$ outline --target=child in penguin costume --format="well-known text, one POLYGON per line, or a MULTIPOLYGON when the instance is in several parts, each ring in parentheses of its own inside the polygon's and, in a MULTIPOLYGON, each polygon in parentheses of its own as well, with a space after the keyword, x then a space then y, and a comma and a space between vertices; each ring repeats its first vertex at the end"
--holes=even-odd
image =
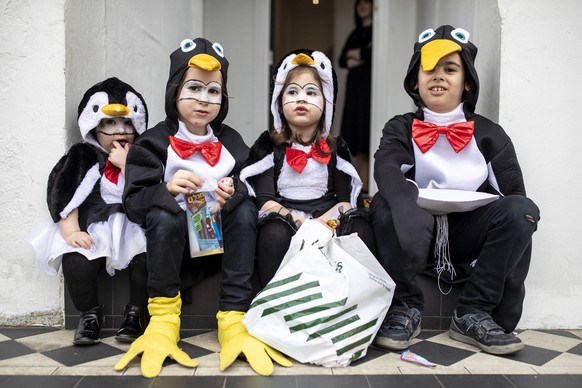
POLYGON ((436 265, 439 281, 457 282, 466 281, 457 302, 448 333, 453 339, 474 345, 491 354, 509 354, 522 349, 524 345, 512 332, 520 319, 524 296, 524 283, 530 264, 532 236, 539 220, 539 209, 526 195, 522 174, 512 142, 502 127, 474 112, 479 90, 479 82, 474 63, 477 51, 466 30, 445 25, 435 30, 429 29, 420 34, 404 82, 405 89, 418 107, 418 111, 396 116, 386 123, 375 159, 375 178, 379 191, 373 198, 371 209, 379 259, 396 284, 393 303, 375 340, 377 345, 394 350, 405 349, 419 332, 424 300, 416 279, 417 272, 436 265), (425 201, 425 196, 432 198, 436 193, 437 201, 425 201), (456 273, 464 268, 465 274, 456 273))
POLYGON ((336 77, 330 61, 322 52, 300 49, 285 55, 277 66, 272 94, 271 110, 274 121, 274 130, 262 133, 251 149, 249 160, 241 173, 241 179, 246 183, 250 194, 254 197, 260 212, 257 254, 260 282, 263 287, 271 280, 281 263, 293 236, 305 218, 313 218, 325 223, 339 219, 339 228, 335 230, 339 235, 356 232, 372 252, 376 252, 372 228, 366 218, 366 212, 357 208, 362 182, 351 162, 349 150, 341 138, 334 139, 330 134, 335 106, 336 90, 336 77))
POLYGON ((181 283, 180 272, 183 260, 190 260, 185 196, 209 182, 217 182, 215 192, 221 208, 224 247, 218 318, 218 338, 222 348, 220 355, 220 370, 227 368, 242 352, 254 370, 263 375, 272 374, 274 367, 270 357, 282 365, 290 366, 290 362, 274 350, 248 334, 242 322, 253 296, 251 280, 254 271, 257 209, 246 193, 245 186, 236 178, 250 151, 237 131, 222 123, 228 112, 227 77, 229 64, 220 45, 201 38, 183 40, 179 48, 170 55, 170 70, 166 90, 166 119, 147 131, 131 148, 126 165, 127 184, 124 194, 124 203, 129 218, 145 228, 147 240, 148 284, 150 322, 144 333, 114 367, 117 371, 125 368, 132 359, 141 353, 141 370, 144 377, 158 376, 165 357, 171 357, 183 366, 194 367, 199 364, 178 348, 181 305, 181 283))
POLYGON ((104 267, 112 277, 117 271, 130 267, 130 302, 125 307, 123 323, 115 338, 120 342, 131 342, 142 334, 145 315, 144 310, 147 298, 146 283, 147 276, 145 255, 146 247, 145 235, 140 226, 128 220, 121 203, 125 180, 125 167, 127 154, 130 146, 147 128, 148 113, 146 104, 141 95, 129 85, 116 78, 109 78, 88 89, 78 107, 78 124, 84 142, 74 144, 55 166, 49 176, 47 194, 47 200, 51 218, 40 224, 30 236, 29 241, 35 249, 38 266, 52 274, 56 274, 62 262, 64 279, 74 305, 82 313, 73 341, 75 345, 90 345, 98 343, 103 319, 103 307, 98 300, 98 272, 104 267))

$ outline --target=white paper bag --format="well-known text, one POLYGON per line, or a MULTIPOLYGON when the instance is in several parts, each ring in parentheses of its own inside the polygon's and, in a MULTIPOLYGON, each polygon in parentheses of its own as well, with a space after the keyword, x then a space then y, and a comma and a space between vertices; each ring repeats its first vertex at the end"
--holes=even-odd
POLYGON ((385 316, 392 300, 395 284, 356 234, 333 238, 330 230, 317 221, 306 220, 292 240, 289 249, 279 269, 271 281, 254 299, 243 321, 250 334, 298 361, 331 367, 346 366, 365 355, 385 316))

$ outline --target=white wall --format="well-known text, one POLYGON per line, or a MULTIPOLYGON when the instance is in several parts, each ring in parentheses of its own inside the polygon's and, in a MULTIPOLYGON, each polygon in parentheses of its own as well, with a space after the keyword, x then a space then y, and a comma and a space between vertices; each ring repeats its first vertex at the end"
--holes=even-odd
POLYGON ((77 106, 85 90, 97 82, 111 76, 116 76, 134 86, 145 97, 150 113, 150 125, 164 118, 164 95, 169 66, 169 56, 183 38, 200 36, 202 32, 202 1, 176 0, 170 4, 153 0, 98 1, 92 0, 52 1, 33 0, 26 2, 2 2, 0 18, 0 115, 4 123, 0 136, 0 161, 2 181, 0 193, 3 215, 0 219, 0 253, 2 261, 0 268, 0 325, 63 324, 63 287, 61 276, 51 276, 34 267, 34 252, 23 240, 37 222, 48 215, 46 204, 46 183, 49 172, 71 142, 80 138, 76 124, 77 106))
POLYGON ((226 57, 229 61, 228 92, 230 97, 228 114, 224 122, 238 131, 245 141, 247 145, 251 146, 261 133, 268 129, 268 108, 270 99, 269 56, 269 40, 270 0, 245 0, 245 6, 241 7, 242 2, 238 0, 205 0, 204 5, 204 19, 216 21, 204 24, 204 36, 213 42, 219 42, 224 48, 226 57))
POLYGON ((148 106, 150 127, 165 118, 164 106, 165 88, 169 70, 169 54, 178 47, 183 39, 201 36, 203 29, 203 0, 174 0, 170 2, 151 0, 126 0, 122 1, 108 0, 68 0, 66 10, 66 34, 67 127, 71 132, 68 137, 73 140, 80 140, 76 124, 77 106, 85 91, 94 84, 108 77, 115 76, 128 83, 141 93, 148 106))
POLYGON ((551 2, 543 0, 499 0, 499 7, 502 23, 499 120, 514 141, 524 174, 529 196, 535 200, 542 212, 538 230, 534 236, 534 252, 530 273, 526 282, 527 292, 524 315, 520 327, 582 327, 582 212, 581 208, 582 178, 582 160, 579 137, 582 132, 582 124, 577 120, 579 115, 582 53, 580 49, 582 2, 575 0, 562 0, 551 2))
POLYGON ((0 219, 0 292, 2 296, 0 304, 0 325, 55 324, 63 320, 62 299, 63 290, 60 277, 50 277, 33 267, 33 252, 23 243, 23 237, 41 217, 47 216, 46 205, 46 180, 49 170, 49 165, 53 165, 64 150, 65 96, 65 43, 64 0, 54 1, 32 0, 25 2, 1 1, 0 28, 0 115, 3 124, 0 133, 0 172, 1 176, 0 201, 2 212, 0 219))

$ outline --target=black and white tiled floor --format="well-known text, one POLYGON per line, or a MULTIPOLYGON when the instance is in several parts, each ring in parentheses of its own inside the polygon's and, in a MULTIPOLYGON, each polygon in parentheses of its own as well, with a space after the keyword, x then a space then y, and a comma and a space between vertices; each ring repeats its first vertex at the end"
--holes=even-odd
POLYGON ((237 361, 223 373, 218 370, 218 355, 219 347, 215 331, 182 331, 180 347, 201 364, 192 370, 167 360, 160 376, 150 380, 140 376, 139 361, 134 360, 125 372, 115 372, 112 367, 128 348, 126 344, 117 343, 113 337, 114 331, 105 331, 101 344, 84 348, 72 346, 73 331, 50 328, 0 328, 0 387, 60 387, 105 387, 249 387, 308 388, 347 387, 351 388, 400 386, 425 387, 553 387, 582 387, 582 330, 547 331, 527 330, 519 332, 519 336, 526 345, 525 349, 513 355, 502 357, 485 354, 474 347, 451 340, 445 331, 423 331, 410 347, 411 351, 439 365, 433 369, 400 360, 399 354, 370 347, 366 357, 345 368, 327 368, 296 363, 290 368, 277 367, 273 376, 263 377, 256 375, 244 361, 237 361))

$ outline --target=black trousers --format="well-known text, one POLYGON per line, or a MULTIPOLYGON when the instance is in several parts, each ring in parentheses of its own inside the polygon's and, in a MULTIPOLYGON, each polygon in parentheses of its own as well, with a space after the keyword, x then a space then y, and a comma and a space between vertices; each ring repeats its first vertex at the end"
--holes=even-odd
MULTIPOLYGON (((276 213, 265 218, 265 222, 261 222, 259 228, 257 244, 257 262, 259 278, 261 288, 265 287, 275 274, 279 267, 289 247, 292 237, 296 234, 296 229, 289 218, 281 216, 276 213)), ((373 254, 377 253, 374 238, 374 233, 368 220, 361 216, 350 217, 347 227, 342 229, 337 235, 347 235, 353 233, 357 233, 362 240, 373 254)))
MULTIPOLYGON (((448 214, 450 259, 454 265, 476 262, 469 275, 457 302, 459 312, 483 311, 492 315, 495 321, 508 331, 514 330, 521 316, 525 293, 524 282, 528 272, 531 256, 531 240, 539 219, 539 209, 529 198, 521 196, 506 196, 470 212, 448 214)), ((372 222, 376 238, 379 260, 396 284, 394 302, 405 302, 410 306, 423 310, 424 298, 416 280, 417 273, 410 259, 403 253, 396 235, 392 213, 388 204, 381 195, 377 194, 373 199, 371 208, 372 222)), ((427 263, 432 263, 435 257, 427 257, 427 263)))
MULTIPOLYGON (((93 260, 89 260, 82 254, 75 252, 63 254, 62 265, 64 278, 70 296, 73 303, 78 311, 83 312, 92 309, 100 304, 98 296, 98 273, 105 268, 106 261, 105 257, 100 258, 93 260)), ((130 297, 128 303, 138 307, 145 307, 147 303, 147 291, 146 287, 147 279, 146 254, 142 253, 134 257, 128 266, 124 271, 129 271, 130 279, 130 297)))
MULTIPOLYGON (((251 200, 242 200, 238 206, 229 212, 221 212, 224 244, 224 252, 222 256, 222 273, 219 300, 219 308, 224 311, 247 311, 253 296, 253 290, 251 280, 254 271, 255 255, 257 208, 251 200)), ((189 249, 187 223, 187 217, 185 212, 174 214, 156 206, 149 211, 146 217, 147 256, 148 278, 148 292, 150 297, 175 297, 181 289, 181 271, 183 260, 196 260, 190 258, 189 249)))

